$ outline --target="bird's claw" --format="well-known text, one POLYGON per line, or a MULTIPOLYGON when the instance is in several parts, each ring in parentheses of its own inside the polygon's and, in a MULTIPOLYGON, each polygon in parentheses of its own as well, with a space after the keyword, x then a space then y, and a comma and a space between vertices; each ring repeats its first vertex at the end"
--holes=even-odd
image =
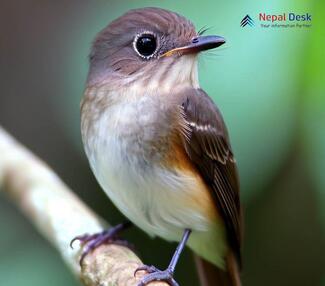
POLYGON ((91 240, 96 238, 96 236, 100 235, 98 234, 102 234, 101 233, 97 234, 93 234, 93 235, 86 234, 78 236, 77 236, 71 240, 70 245, 70 246, 73 250, 73 244, 77 241, 79 241, 81 245, 84 245, 91 240))
POLYGON ((122 225, 118 225, 102 232, 90 235, 88 234, 78 236, 73 239, 70 243, 70 247, 73 248, 73 243, 78 240, 83 248, 79 263, 80 263, 80 267, 82 264, 84 259, 87 255, 98 247, 105 244, 114 244, 124 246, 133 249, 134 247, 125 240, 119 239, 117 235, 121 231, 122 227, 122 225))
POLYGON ((134 277, 136 276, 137 272, 142 271, 146 271, 148 273, 158 272, 160 270, 158 269, 154 266, 143 265, 139 267, 134 271, 134 277))
POLYGON ((136 275, 138 271, 146 271, 148 274, 145 275, 138 284, 137 286, 144 286, 148 284, 153 281, 163 281, 167 282, 170 286, 179 286, 179 285, 175 280, 173 277, 173 272, 167 268, 167 269, 163 271, 158 269, 154 266, 150 266, 144 265, 137 268, 134 273, 134 277, 136 275))

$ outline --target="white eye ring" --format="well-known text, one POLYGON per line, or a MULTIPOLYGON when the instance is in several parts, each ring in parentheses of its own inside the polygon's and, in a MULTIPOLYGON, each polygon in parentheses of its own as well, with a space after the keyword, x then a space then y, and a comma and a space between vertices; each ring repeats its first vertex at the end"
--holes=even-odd
POLYGON ((157 56, 157 53, 159 44, 158 37, 153 32, 144 30, 146 31, 144 31, 141 32, 136 35, 133 41, 133 48, 138 55, 142 58, 147 60, 153 58, 157 56), (148 35, 153 37, 155 39, 156 43, 156 47, 152 54, 151 54, 147 56, 140 53, 137 47, 137 43, 140 38, 145 35, 148 35))

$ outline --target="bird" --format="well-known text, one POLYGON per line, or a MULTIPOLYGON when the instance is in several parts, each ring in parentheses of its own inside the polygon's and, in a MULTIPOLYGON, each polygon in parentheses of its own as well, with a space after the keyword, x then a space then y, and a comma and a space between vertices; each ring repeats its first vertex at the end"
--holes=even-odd
POLYGON ((225 43, 224 37, 197 32, 192 22, 180 14, 160 8, 147 7, 130 10, 113 21, 98 34, 93 42, 89 58, 89 70, 81 106, 81 131, 85 152, 94 175, 105 193, 126 218, 125 222, 101 233, 76 237, 84 246, 82 259, 95 248, 104 243, 123 243, 117 234, 133 224, 152 237, 157 236, 171 242, 179 243, 168 267, 164 271, 152 266, 143 265, 135 271, 144 270, 148 273, 143 277, 138 286, 146 285, 152 281, 165 281, 173 286, 179 285, 174 277, 175 267, 186 244, 196 255, 200 279, 204 285, 241 286, 240 273, 241 267, 242 221, 238 172, 226 125, 216 104, 200 86, 198 76, 198 55, 202 52, 219 47, 225 43))

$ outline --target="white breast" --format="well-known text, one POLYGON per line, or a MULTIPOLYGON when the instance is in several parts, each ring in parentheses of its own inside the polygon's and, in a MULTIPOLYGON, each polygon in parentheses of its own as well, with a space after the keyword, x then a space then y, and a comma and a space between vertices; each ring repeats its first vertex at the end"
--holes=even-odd
POLYGON ((86 150, 92 168, 96 177, 104 190, 119 210, 141 228, 152 235, 157 235, 174 240, 178 239, 185 228, 194 227, 198 230, 206 230, 209 223, 203 214, 191 212, 183 207, 180 200, 188 192, 194 188, 196 183, 195 179, 174 170, 168 170, 159 163, 161 154, 157 148, 165 148, 161 146, 152 147, 155 140, 163 140, 167 135, 169 127, 157 123, 161 118, 164 106, 153 107, 153 99, 149 97, 144 97, 140 100, 134 100, 122 105, 118 104, 109 108, 101 115, 93 128, 96 135, 94 140, 85 140, 86 150))
MULTIPOLYGON (((156 235, 168 240, 179 241, 185 228, 189 228, 193 230, 189 243, 192 248, 210 261, 222 267, 224 254, 226 250, 223 225, 207 217, 207 211, 196 202, 196 207, 191 208, 183 203, 185 198, 191 196, 191 192, 201 189, 195 177, 191 174, 165 168, 161 163, 164 148, 169 148, 166 139, 170 131, 170 116, 168 108, 157 94, 145 95, 144 92, 158 90, 153 86, 144 88, 140 85, 136 85, 132 94, 128 88, 128 94, 123 94, 111 91, 108 95, 104 87, 102 91, 97 89, 93 95, 90 92, 89 97, 99 98, 97 106, 90 100, 83 105, 93 116, 92 121, 85 117, 85 109, 82 114, 83 138, 86 152, 92 169, 100 185, 119 210, 135 224, 152 236, 156 235), (100 101, 100 97, 106 98, 107 108, 103 109, 100 101)), ((193 76, 195 79, 197 75, 195 71, 193 76)))

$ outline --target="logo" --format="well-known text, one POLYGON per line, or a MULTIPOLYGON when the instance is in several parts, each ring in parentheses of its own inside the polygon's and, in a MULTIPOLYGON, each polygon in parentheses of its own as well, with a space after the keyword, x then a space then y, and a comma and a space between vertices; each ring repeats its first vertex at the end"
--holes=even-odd
POLYGON ((241 20, 240 25, 242 27, 248 26, 252 27, 256 25, 256 28, 260 27, 261 28, 272 28, 270 29, 277 28, 310 28, 312 25, 312 15, 309 13, 298 14, 293 12, 285 12, 274 14, 270 14, 262 12, 255 15, 254 14, 252 19, 248 14, 241 20), (253 17, 255 20, 254 22, 253 17))
POLYGON ((291 12, 289 13, 271 14, 263 13, 259 13, 259 21, 262 28, 307 28, 311 27, 312 17, 312 15, 308 13, 302 14, 298 14, 291 12))
POLYGON ((247 25, 252 26, 250 27, 254 26, 254 22, 252 18, 247 14, 241 21, 240 25, 241 27, 245 27, 247 25))

